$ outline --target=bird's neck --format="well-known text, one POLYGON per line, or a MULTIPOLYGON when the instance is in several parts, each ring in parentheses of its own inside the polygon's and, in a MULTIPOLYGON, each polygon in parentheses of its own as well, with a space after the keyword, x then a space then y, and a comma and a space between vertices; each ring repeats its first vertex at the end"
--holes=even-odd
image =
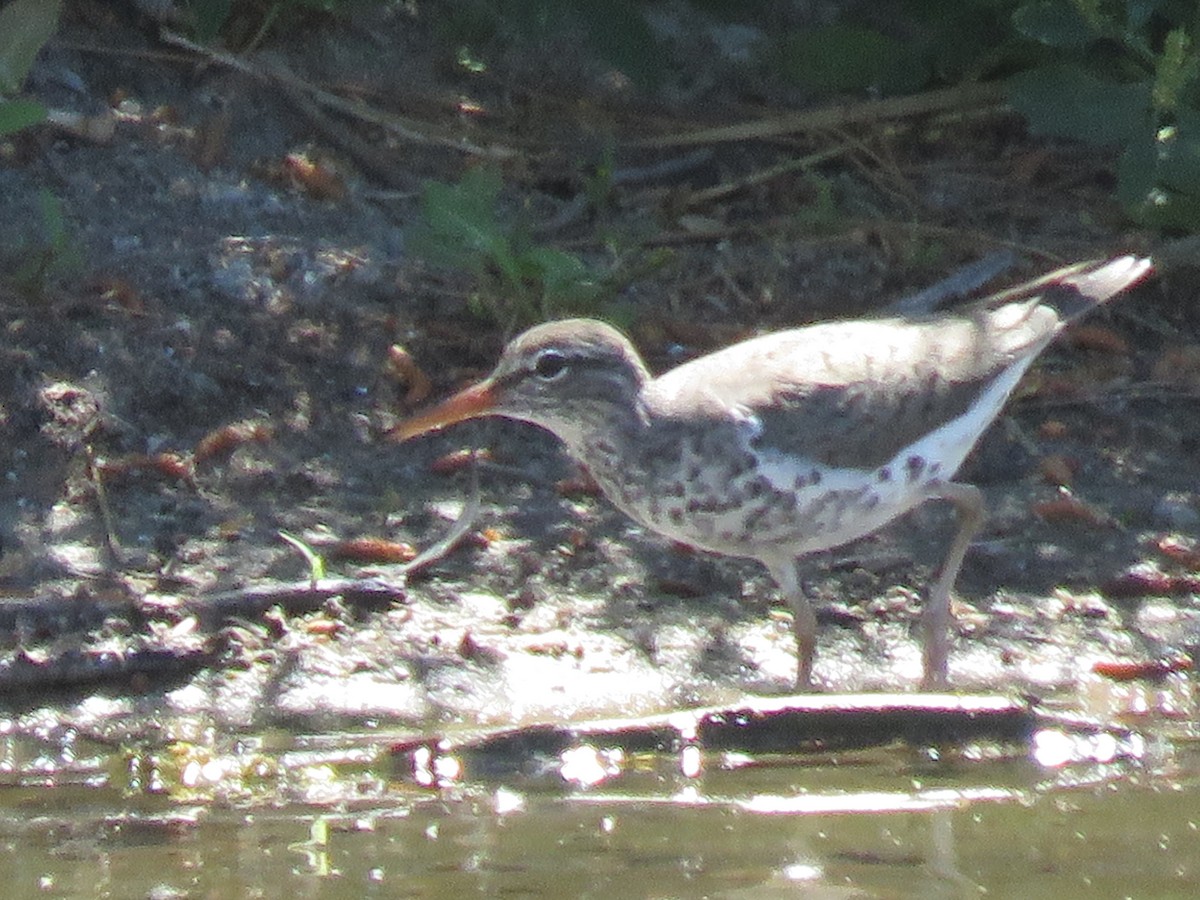
POLYGON ((647 436, 648 420, 640 400, 631 405, 600 403, 589 404, 586 412, 579 411, 567 428, 552 428, 573 456, 585 464, 601 484, 622 480, 622 473, 631 459, 636 457, 638 448, 647 436))

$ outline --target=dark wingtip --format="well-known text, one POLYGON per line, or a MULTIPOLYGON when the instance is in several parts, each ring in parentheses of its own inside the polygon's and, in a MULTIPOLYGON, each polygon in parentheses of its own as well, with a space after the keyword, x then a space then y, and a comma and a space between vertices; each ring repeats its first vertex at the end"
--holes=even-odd
POLYGON ((1064 321, 1075 318, 1143 280, 1153 271, 1153 263, 1150 259, 1130 255, 1112 259, 1083 263, 1052 273, 1026 287, 1030 295, 1039 294, 1042 303, 1055 309, 1064 321))

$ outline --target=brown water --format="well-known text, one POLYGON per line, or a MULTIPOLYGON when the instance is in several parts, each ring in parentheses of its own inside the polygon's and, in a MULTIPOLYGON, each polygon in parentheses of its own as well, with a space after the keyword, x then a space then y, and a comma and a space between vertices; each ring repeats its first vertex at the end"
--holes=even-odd
POLYGON ((0 865, 7 897, 711 897, 1153 897, 1200 897, 1200 748, 1176 722, 1171 735, 1076 739, 1049 730, 1023 751, 984 747, 956 747, 951 756, 901 747, 808 757, 644 756, 613 761, 598 751, 552 769, 483 782, 455 781, 448 771, 441 785, 422 786, 381 733, 305 736, 273 734, 151 748, 122 748, 80 740, 9 737, 3 745, 4 788, 0 790, 0 865))

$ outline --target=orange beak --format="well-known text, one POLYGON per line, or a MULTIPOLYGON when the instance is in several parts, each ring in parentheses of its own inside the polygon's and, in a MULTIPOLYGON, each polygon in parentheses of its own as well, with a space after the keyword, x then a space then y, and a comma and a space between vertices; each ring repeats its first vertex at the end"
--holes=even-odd
POLYGON ((414 437, 444 428, 465 420, 487 415, 495 408, 497 401, 495 386, 489 379, 462 390, 426 412, 416 415, 397 425, 389 431, 389 437, 399 442, 406 441, 414 437))

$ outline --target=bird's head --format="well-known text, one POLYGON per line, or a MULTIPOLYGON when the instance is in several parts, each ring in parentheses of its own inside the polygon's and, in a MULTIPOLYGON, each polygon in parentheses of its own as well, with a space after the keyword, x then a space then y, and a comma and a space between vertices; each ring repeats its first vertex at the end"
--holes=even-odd
POLYGON ((629 340, 613 327, 591 319, 570 319, 539 325, 518 336, 505 349, 493 373, 483 381, 466 388, 436 406, 397 425, 390 434, 400 442, 465 420, 488 416, 498 416, 533 423, 551 431, 571 447, 583 448, 594 429, 611 429, 623 419, 636 420, 639 394, 650 375, 629 340))

